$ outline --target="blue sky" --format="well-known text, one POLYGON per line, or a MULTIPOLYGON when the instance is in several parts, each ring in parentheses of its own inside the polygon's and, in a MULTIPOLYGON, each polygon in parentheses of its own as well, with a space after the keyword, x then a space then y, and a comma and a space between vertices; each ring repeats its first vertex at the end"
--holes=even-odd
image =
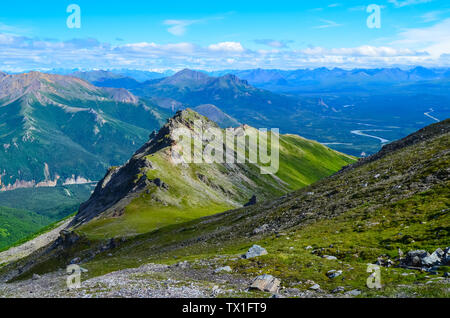
POLYGON ((189 1, 95 0, 43 0, 34 2, 28 1, 11 1, 3 4, 0 14, 0 70, 17 71, 33 69, 68 68, 98 69, 127 68, 148 70, 179 69, 187 67, 208 70, 257 68, 278 68, 287 69, 321 67, 341 67, 345 68, 424 65, 429 66, 450 66, 450 2, 446 0, 374 0, 369 2, 356 0, 346 1, 263 1, 189 1), (69 15, 66 11, 69 4, 77 4, 81 10, 81 28, 68 28, 66 22, 69 15), (366 21, 370 14, 365 11, 370 4, 377 4, 381 10, 381 28, 368 28, 366 21))

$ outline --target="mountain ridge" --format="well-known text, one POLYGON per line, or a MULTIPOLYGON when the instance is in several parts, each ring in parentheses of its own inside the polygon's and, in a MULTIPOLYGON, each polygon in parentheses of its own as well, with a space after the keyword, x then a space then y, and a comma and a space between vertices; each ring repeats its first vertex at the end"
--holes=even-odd
MULTIPOLYGON (((281 155, 280 162, 281 170, 288 168, 287 172, 280 171, 275 175, 261 175, 260 168, 257 163, 235 164, 222 163, 202 164, 184 163, 180 166, 173 163, 173 156, 178 146, 174 134, 176 129, 186 129, 192 132, 194 139, 200 138, 193 129, 200 124, 203 129, 218 128, 217 124, 191 110, 187 109, 179 112, 162 127, 158 133, 154 132, 147 143, 142 146, 122 167, 113 167, 98 184, 91 198, 81 205, 79 212, 71 225, 76 228, 84 224, 91 228, 96 227, 88 222, 102 214, 109 217, 108 223, 120 223, 121 217, 126 223, 129 207, 140 202, 140 210, 159 208, 163 210, 168 207, 183 214, 189 219, 188 211, 203 210, 210 203, 218 206, 211 209, 210 213, 245 204, 256 193, 260 200, 282 194, 318 179, 338 170, 340 166, 353 162, 352 158, 335 152, 321 145, 313 143, 296 136, 281 136, 281 155), (310 163, 320 155, 321 163, 310 163), (196 194, 188 194, 191 187, 196 188, 196 194), (288 152, 289 147, 293 148, 298 147, 298 153, 291 149, 292 153, 288 152), (289 158, 295 154, 299 156, 297 161, 289 158), (111 217, 120 218, 115 222, 111 217), (313 155, 313 149, 318 153, 313 155)), ((233 130, 235 134, 248 134, 257 136, 257 130, 244 125, 233 130)), ((152 212, 155 218, 158 218, 159 212, 152 212)), ((98 218, 97 223, 102 224, 106 223, 98 218)), ((129 223, 126 227, 134 233, 129 223)))

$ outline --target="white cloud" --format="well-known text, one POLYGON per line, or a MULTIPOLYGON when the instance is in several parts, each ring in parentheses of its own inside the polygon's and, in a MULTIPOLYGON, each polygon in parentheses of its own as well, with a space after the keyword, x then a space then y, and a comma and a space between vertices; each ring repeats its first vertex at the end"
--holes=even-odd
POLYGON ((426 13, 421 16, 422 19, 424 23, 433 22, 440 20, 442 15, 446 14, 446 13, 450 12, 450 9, 446 9, 448 10, 441 10, 431 11, 426 13))
POLYGON ((282 41, 270 39, 256 39, 258 40, 254 40, 254 42, 261 45, 265 45, 274 48, 287 48, 289 43, 294 42, 292 41, 282 41))
POLYGON ((325 28, 338 27, 342 25, 330 20, 320 19, 321 22, 325 24, 319 26, 313 27, 319 29, 325 28))
POLYGON ((171 26, 166 30, 170 33, 176 36, 183 36, 187 31, 188 27, 192 25, 197 24, 205 23, 212 20, 220 20, 224 18, 220 16, 216 16, 214 17, 209 17, 198 19, 193 20, 189 20, 169 19, 164 21, 163 24, 166 25, 171 26))
POLYGON ((420 4, 427 3, 431 2, 433 0, 388 0, 388 2, 393 4, 394 6, 398 8, 407 6, 420 4))
POLYGON ((191 25, 199 22, 199 20, 165 20, 163 24, 168 25, 170 26, 167 31, 172 34, 176 36, 181 36, 185 34, 187 30, 187 27, 191 25))
POLYGON ((169 44, 162 44, 143 42, 138 43, 126 44, 125 45, 117 47, 117 50, 121 50, 131 52, 131 51, 143 53, 173 53, 190 54, 194 52, 196 48, 193 44, 185 42, 181 43, 169 44))
POLYGON ((208 46, 209 50, 213 51, 232 52, 238 53, 244 51, 244 49, 240 42, 220 42, 222 43, 212 44, 208 46))
POLYGON ((318 47, 309 48, 299 51, 307 55, 337 56, 364 57, 386 57, 409 56, 416 56, 425 55, 425 53, 412 50, 408 49, 397 49, 390 47, 377 47, 365 45, 366 46, 362 46, 353 48, 335 48, 329 49, 318 47))
POLYGON ((187 42, 165 43, 145 42, 112 44, 102 43, 95 39, 74 39, 67 41, 43 40, 0 33, 0 70, 15 71, 34 69, 38 70, 56 68, 108 69, 113 66, 117 68, 150 69, 175 69, 190 68, 207 70, 237 68, 245 69, 252 68, 273 68, 294 69, 306 67, 341 67, 345 68, 399 66, 403 65, 450 66, 450 18, 425 28, 403 29, 389 44, 377 46, 365 45, 354 47, 313 47, 301 49, 292 49, 282 46, 283 42, 270 39, 259 40, 261 44, 268 45, 268 50, 252 50, 245 47, 242 43, 233 41, 214 43, 202 46, 187 42))
POLYGON ((450 54, 450 17, 429 27, 423 28, 404 29, 399 34, 399 39, 393 42, 392 44, 403 47, 418 48, 428 52, 432 56, 436 58, 440 57, 443 54, 450 54))

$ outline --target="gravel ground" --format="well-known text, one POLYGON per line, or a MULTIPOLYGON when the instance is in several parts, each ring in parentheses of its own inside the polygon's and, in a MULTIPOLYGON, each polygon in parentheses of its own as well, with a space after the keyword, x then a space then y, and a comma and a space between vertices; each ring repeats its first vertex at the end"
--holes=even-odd
MULTIPOLYGON (((66 283, 67 275, 64 271, 60 271, 34 277, 30 279, 7 284, 0 284, 0 297, 10 298, 214 298, 219 296, 232 297, 238 297, 254 295, 247 292, 252 280, 227 273, 215 274, 212 269, 202 268, 193 268, 190 263, 184 262, 172 266, 157 264, 147 264, 138 268, 121 270, 83 281, 83 273, 81 277, 81 288, 69 290, 66 283)), ((280 293, 284 297, 332 297, 323 293, 309 291, 305 292, 297 289, 285 289, 280 293)), ((264 297, 269 297, 271 294, 260 294, 264 297)))
MULTIPOLYGON (((86 280, 81 276, 81 288, 69 290, 66 283, 68 275, 63 271, 54 272, 40 276, 35 275, 32 279, 6 284, 0 284, 0 298, 204 298, 227 297, 243 297, 248 296, 269 297, 274 296, 269 294, 249 294, 248 288, 252 280, 232 274, 225 273, 215 274, 213 269, 193 267, 191 263, 183 262, 172 266, 157 264, 147 264, 138 268, 121 270, 86 280)), ((322 291, 302 290, 294 288, 285 288, 280 291, 279 297, 317 298, 342 297, 352 297, 357 295, 348 294, 348 290, 344 293, 329 294, 322 291)), ((441 284, 449 287, 450 279, 435 278, 426 283, 441 284)), ((410 293, 400 293, 395 297, 411 297, 410 293)))
MULTIPOLYGON (((60 271, 39 276, 27 280, 6 284, 0 284, 0 297, 37 298, 93 298, 97 297, 116 298, 203 298, 216 297, 221 294, 232 295, 240 290, 239 285, 241 285, 243 291, 249 283, 245 280, 233 279, 219 275, 210 281, 202 281, 198 270, 188 268, 185 262, 181 265, 172 266, 156 264, 147 264, 135 269, 127 269, 111 273, 84 281, 81 275, 81 289, 68 290, 66 283, 67 275, 64 271, 60 271)), ((210 275, 209 271, 205 277, 210 275)))

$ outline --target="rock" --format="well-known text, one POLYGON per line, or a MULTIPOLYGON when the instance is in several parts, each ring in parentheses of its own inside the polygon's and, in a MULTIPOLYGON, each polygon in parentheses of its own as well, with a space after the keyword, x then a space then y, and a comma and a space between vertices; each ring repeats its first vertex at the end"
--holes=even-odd
POLYGON ((332 279, 337 277, 341 275, 342 275, 342 270, 332 270, 328 271, 326 275, 327 275, 328 278, 332 279))
POLYGON ((442 263, 442 259, 444 258, 444 252, 442 249, 438 248, 437 250, 430 255, 423 258, 422 257, 421 263, 422 261, 422 265, 430 267, 431 266, 437 265, 442 263))
POLYGON ((450 247, 446 247, 444 250, 445 254, 443 258, 443 261, 444 265, 450 264, 450 247))
POLYGON ((416 267, 420 267, 422 264, 422 259, 427 257, 430 256, 428 252, 424 250, 417 250, 413 251, 409 251, 406 256, 402 263, 404 265, 412 266, 416 267))
POLYGON ((265 274, 258 277, 253 281, 250 287, 250 289, 263 291, 265 292, 269 292, 275 294, 277 293, 281 283, 280 280, 270 275, 265 274))
POLYGON ((309 288, 309 289, 314 290, 320 290, 320 285, 318 284, 314 284, 314 285, 309 288))
POLYGON ((328 260, 337 260, 337 257, 328 255, 325 255, 322 257, 328 260))
POLYGON ((314 248, 312 246, 308 246, 304 249, 309 250, 314 248))
POLYGON ((450 277, 450 273, 449 272, 445 272, 443 276, 443 277, 448 278, 450 277))
POLYGON ((189 267, 189 263, 186 261, 182 262, 180 262, 175 265, 177 267, 182 268, 180 269, 185 269, 189 267))
POLYGON ((341 286, 338 286, 338 287, 332 290, 331 293, 340 293, 345 291, 345 288, 341 286))
POLYGON ((230 266, 224 266, 226 267, 221 267, 217 268, 214 272, 216 273, 225 272, 232 272, 232 270, 230 266))
POLYGON ((70 261, 70 264, 77 264, 81 262, 81 258, 77 257, 75 258, 70 261))
POLYGON ((258 234, 266 232, 269 228, 269 225, 267 224, 265 224, 261 226, 255 229, 254 228, 253 234, 258 234))
POLYGON ((285 297, 279 294, 274 294, 269 298, 283 298, 285 297))
POLYGON ((356 289, 354 290, 352 290, 346 293, 346 295, 353 296, 357 296, 361 295, 361 291, 356 289))
POLYGON ((69 247, 73 245, 80 240, 80 236, 74 232, 73 231, 63 230, 62 230, 58 239, 58 243, 62 244, 65 247, 69 247))
POLYGON ((258 245, 253 245, 248 251, 247 253, 242 256, 244 259, 248 259, 268 254, 266 250, 267 249, 265 249, 258 245))
POLYGON ((213 295, 217 295, 221 293, 221 288, 220 290, 219 286, 215 285, 214 287, 213 285, 212 291, 213 295))
POLYGON ((375 263, 377 265, 383 266, 386 267, 390 267, 394 265, 394 262, 390 259, 386 257, 388 256, 380 256, 375 263))
POLYGON ((244 207, 248 207, 256 204, 257 202, 257 198, 254 194, 249 201, 244 205, 244 207))
POLYGON ((151 181, 151 182, 157 186, 159 188, 167 190, 169 189, 169 186, 160 179, 158 178, 155 179, 151 181))
POLYGON ((37 280, 41 278, 42 277, 38 274, 33 274, 32 279, 33 280, 37 280))

